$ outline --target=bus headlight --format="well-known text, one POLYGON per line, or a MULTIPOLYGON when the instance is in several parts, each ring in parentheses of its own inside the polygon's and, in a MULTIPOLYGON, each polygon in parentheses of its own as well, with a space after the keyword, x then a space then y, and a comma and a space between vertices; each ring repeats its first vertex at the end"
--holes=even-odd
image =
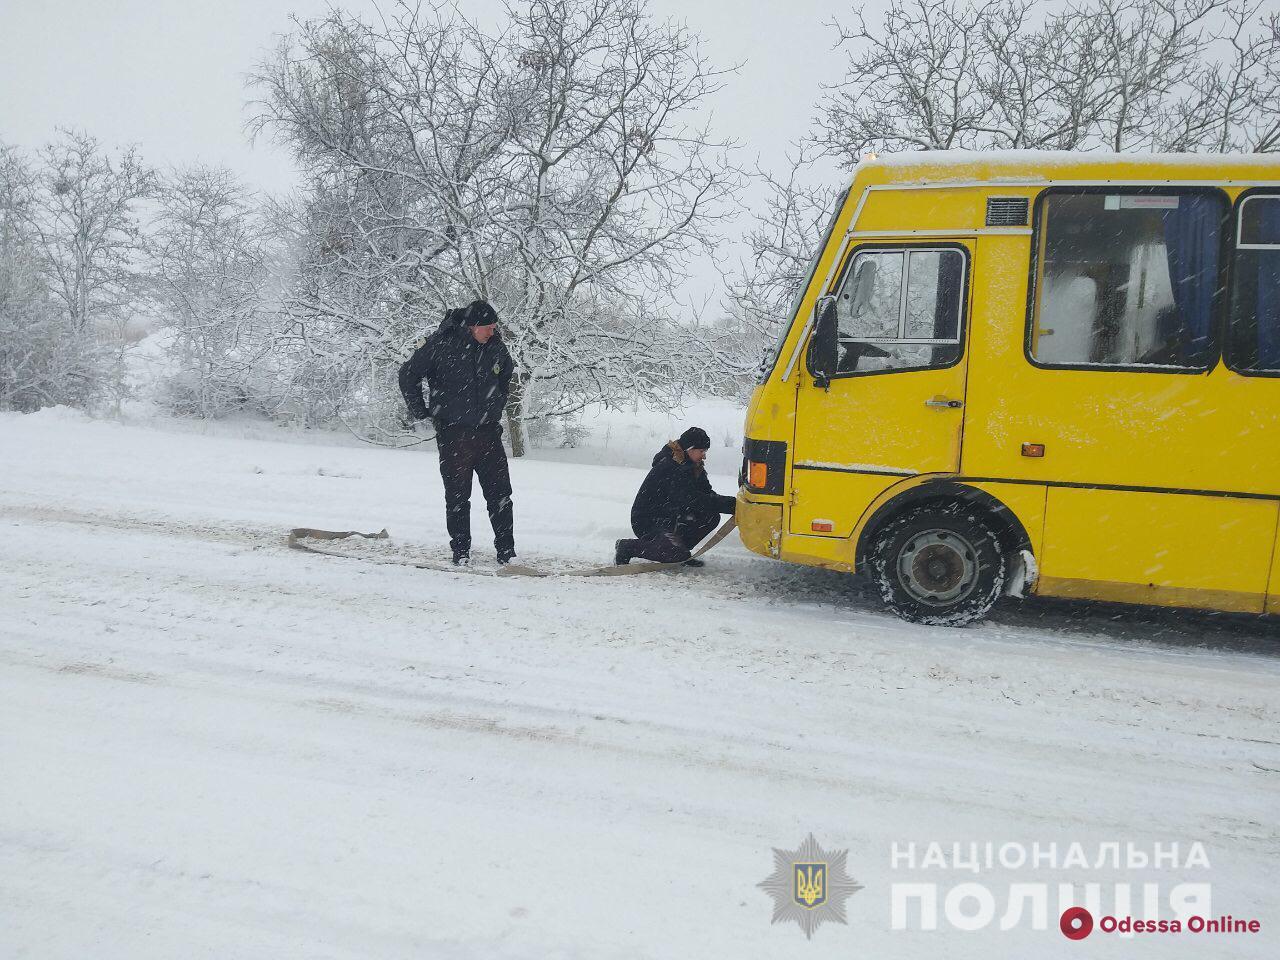
POLYGON ((750 492, 768 495, 779 496, 783 495, 785 484, 786 450, 787 444, 783 441, 765 441, 746 438, 743 444, 743 463, 740 475, 740 484, 750 492))

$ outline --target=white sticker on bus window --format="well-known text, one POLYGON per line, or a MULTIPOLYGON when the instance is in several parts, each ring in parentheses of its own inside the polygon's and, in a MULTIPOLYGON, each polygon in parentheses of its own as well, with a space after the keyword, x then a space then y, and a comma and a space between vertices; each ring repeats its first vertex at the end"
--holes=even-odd
POLYGON ((1179 198, 1175 196, 1131 195, 1106 195, 1104 199, 1104 210, 1143 209, 1176 210, 1179 205, 1179 198))

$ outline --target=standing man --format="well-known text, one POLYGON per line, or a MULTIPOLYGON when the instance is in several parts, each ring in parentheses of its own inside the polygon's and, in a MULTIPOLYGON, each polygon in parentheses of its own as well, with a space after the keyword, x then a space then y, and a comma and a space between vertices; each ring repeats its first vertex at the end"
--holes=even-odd
POLYGON ((665 563, 682 561, 694 566, 702 566, 704 561, 690 559, 691 550, 718 525, 720 514, 734 514, 736 506, 735 498, 714 493, 705 471, 705 458, 711 444, 708 434, 699 427, 691 427, 660 450, 654 457, 651 468, 636 496, 631 511, 631 523, 637 539, 617 540, 615 547, 615 564, 622 565, 637 557, 665 563))
POLYGON ((507 459, 501 441, 503 416, 514 365, 497 329, 497 314, 488 302, 477 300, 466 307, 448 310, 439 329, 423 341, 399 371, 399 384, 411 416, 419 420, 431 418, 435 426, 446 505, 446 520, 454 565, 470 564, 470 501, 473 471, 478 477, 491 521, 498 564, 507 564, 515 557, 512 496, 507 459), (423 401, 423 380, 429 388, 430 404, 423 401))

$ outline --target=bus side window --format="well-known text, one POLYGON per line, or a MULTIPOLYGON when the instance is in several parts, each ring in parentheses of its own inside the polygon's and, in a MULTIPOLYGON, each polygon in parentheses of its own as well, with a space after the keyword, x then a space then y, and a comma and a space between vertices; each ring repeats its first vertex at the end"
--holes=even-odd
POLYGON ((1237 244, 1233 274, 1231 329, 1228 346, 1228 364, 1239 372, 1280 373, 1280 195, 1250 194, 1242 200, 1238 211, 1237 244))
POLYGON ((965 255, 956 248, 896 248, 857 251, 837 293, 837 312, 839 320, 839 355, 836 374, 925 369, 949 366, 959 359, 965 267, 965 255))
POLYGON ((1212 367, 1217 355, 1213 317, 1214 297, 1219 281, 1219 252, 1225 202, 1220 195, 1204 193, 1159 194, 1137 190, 1126 192, 1054 192, 1045 197, 1038 228, 1043 234, 1043 255, 1038 267, 1031 353, 1033 360, 1046 365, 1202 369, 1212 367))

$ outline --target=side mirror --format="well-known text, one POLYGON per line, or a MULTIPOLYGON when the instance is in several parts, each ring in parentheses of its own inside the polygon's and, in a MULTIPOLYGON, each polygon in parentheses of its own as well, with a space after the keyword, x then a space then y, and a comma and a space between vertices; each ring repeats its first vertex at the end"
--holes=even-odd
POLYGON ((806 363, 816 385, 828 390, 831 378, 836 369, 838 346, 838 320, 835 296, 828 295, 820 298, 815 305, 813 330, 807 350, 806 363))

